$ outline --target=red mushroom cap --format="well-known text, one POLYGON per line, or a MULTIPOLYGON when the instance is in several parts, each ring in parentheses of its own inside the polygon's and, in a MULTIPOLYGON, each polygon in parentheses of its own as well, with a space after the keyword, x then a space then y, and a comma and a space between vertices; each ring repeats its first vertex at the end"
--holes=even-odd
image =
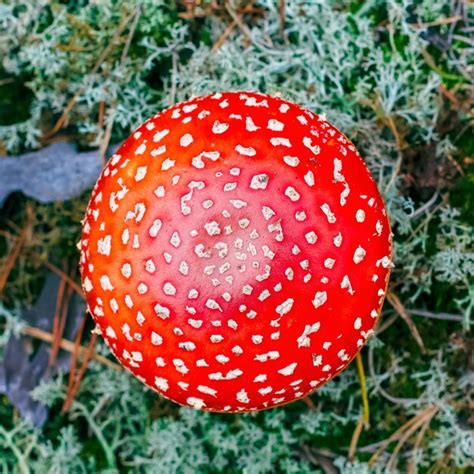
POLYGON ((80 266, 83 285, 89 309, 108 346, 121 363, 148 386, 177 403, 212 411, 252 411, 279 405, 304 397, 344 369, 365 343, 378 318, 385 293, 391 262, 391 233, 383 201, 366 166, 352 143, 323 117, 279 98, 262 94, 231 92, 195 98, 174 106, 150 118, 130 136, 108 163, 94 188, 83 225, 80 266))

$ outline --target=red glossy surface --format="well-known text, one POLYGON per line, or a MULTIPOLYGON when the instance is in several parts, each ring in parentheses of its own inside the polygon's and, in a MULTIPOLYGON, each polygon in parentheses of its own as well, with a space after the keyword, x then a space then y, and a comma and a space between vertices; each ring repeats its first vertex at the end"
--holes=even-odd
POLYGON ((351 142, 321 117, 279 98, 253 93, 226 93, 194 99, 177 105, 153 117, 136 130, 112 158, 95 186, 85 219, 81 247, 81 274, 89 308, 108 345, 121 363, 152 388, 178 403, 215 411, 246 411, 272 407, 306 395, 344 369, 364 343, 375 325, 384 296, 391 259, 390 229, 382 200, 370 173, 351 142))

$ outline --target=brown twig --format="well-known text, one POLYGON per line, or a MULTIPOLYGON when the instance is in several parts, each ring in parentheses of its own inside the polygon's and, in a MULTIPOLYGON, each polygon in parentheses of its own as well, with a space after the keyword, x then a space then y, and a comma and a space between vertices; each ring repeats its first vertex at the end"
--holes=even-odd
POLYGON ((238 14, 232 7, 229 2, 225 2, 225 7, 228 13, 231 17, 236 23, 239 28, 246 38, 250 41, 251 39, 251 33, 248 27, 243 23, 241 15, 238 14))
POLYGON ((237 24, 234 19, 232 22, 228 25, 224 31, 214 44, 211 50, 212 53, 215 53, 223 44, 228 37, 232 32, 237 24))
MULTIPOLYGON (((76 335, 74 342, 74 346, 70 363, 70 366, 68 382, 66 394, 61 412, 62 414, 66 413, 70 409, 72 402, 79 387, 77 380, 78 374, 76 370, 78 359, 78 351, 81 344, 80 344, 86 323, 87 319, 87 314, 85 313, 82 318, 81 323, 76 335)), ((84 351, 82 360, 84 360, 87 347, 84 351)))
POLYGON ((282 35, 283 36, 285 28, 285 0, 278 0, 278 5, 279 23, 280 35, 282 35))
POLYGON ((393 442, 398 440, 404 435, 406 431, 411 429, 412 426, 416 425, 417 427, 421 425, 424 421, 427 413, 431 413, 432 410, 437 410, 437 407, 431 405, 418 414, 413 417, 400 427, 388 438, 381 443, 379 447, 372 456, 369 461, 369 465, 373 465, 376 461, 382 452, 386 450, 389 445, 393 442), (420 424, 420 419, 422 420, 420 424))
POLYGON ((364 416, 360 416, 357 423, 351 439, 351 441, 348 453, 348 459, 349 461, 353 461, 354 459, 358 441, 360 437, 364 423, 364 416))
POLYGON ((441 19, 430 22, 422 23, 418 23, 411 25, 415 28, 422 28, 422 29, 430 27, 443 25, 446 24, 456 23, 457 22, 463 18, 463 17, 459 15, 457 16, 446 18, 441 18, 441 19))
POLYGON ((469 104, 463 104, 459 101, 455 95, 455 94, 450 91, 442 84, 438 86, 438 89, 442 95, 448 99, 456 108, 474 117, 474 113, 470 108, 469 104))
POLYGON ((427 417, 418 434, 415 440, 412 451, 412 456, 409 462, 407 472, 408 470, 408 474, 417 474, 416 463, 416 454, 420 446, 426 432, 432 419, 436 412, 433 412, 431 416, 427 417))
POLYGON ((60 280, 56 297, 56 301, 52 329, 52 333, 53 339, 51 344, 51 348, 49 356, 49 365, 52 366, 55 364, 58 351, 59 347, 59 342, 62 338, 62 333, 60 332, 61 320, 62 316, 64 312, 63 309, 65 305, 64 302, 64 295, 66 286, 66 282, 61 278, 60 280))
MULTIPOLYGON (((55 273, 71 287, 80 297, 84 298, 84 295, 81 286, 72 278, 55 265, 48 261, 42 263, 50 270, 55 273)), ((32 255, 37 256, 35 257, 41 258, 41 256, 35 252, 32 252, 32 255)))
POLYGON ((31 228, 33 223, 33 215, 32 208, 28 205, 26 209, 26 220, 24 225, 19 234, 16 238, 16 241, 12 249, 6 258, 6 262, 3 269, 0 273, 0 293, 2 293, 11 272, 15 266, 17 260, 19 256, 24 243, 31 228))
POLYGON ((416 326, 413 322, 408 312, 405 308, 396 294, 389 290, 388 290, 386 295, 387 299, 393 307, 406 323, 408 326, 413 337, 419 346, 422 353, 425 354, 426 350, 422 339, 416 326))
POLYGON ((388 462, 387 467, 389 472, 395 472, 397 462, 397 457, 399 453, 403 446, 417 429, 421 426, 423 426, 427 423, 429 423, 438 410, 438 407, 432 406, 430 410, 422 414, 419 418, 416 423, 406 430, 405 432, 400 438, 388 462))
POLYGON ((313 401, 310 397, 311 396, 307 396, 301 399, 301 401, 305 403, 309 409, 313 411, 316 410, 316 406, 313 401))
MULTIPOLYGON (((90 75, 94 75, 111 52, 116 42, 125 29, 128 23, 135 13, 134 11, 124 18, 118 26, 108 44, 104 49, 90 72, 90 75)), ((63 127, 79 96, 83 93, 85 88, 84 86, 80 86, 68 103, 64 109, 63 112, 51 130, 45 134, 43 138, 46 139, 50 138, 58 132, 63 127)))
MULTIPOLYGON (((22 332, 23 334, 40 340, 44 342, 51 343, 53 340, 53 335, 48 332, 38 328, 26 325, 22 327, 22 332)), ((91 357, 91 358, 100 363, 112 369, 119 371, 123 370, 122 366, 112 361, 101 355, 94 352, 91 357)), ((60 340, 60 348, 67 351, 72 353, 74 350, 74 342, 64 338, 60 340)), ((81 359, 84 354, 86 348, 81 345, 78 349, 78 355, 81 359)))
MULTIPOLYGON (((100 127, 99 148, 99 154, 103 168, 105 167, 106 161, 106 152, 110 142, 113 127, 117 104, 114 100, 109 110, 109 119, 106 126, 105 132, 102 137, 102 127, 100 127)), ((141 5, 138 5, 135 10, 134 17, 127 36, 124 48, 121 55, 120 64, 119 69, 123 70, 132 40, 136 30, 137 25, 141 15, 141 5)))
POLYGON ((97 338, 97 333, 93 332, 89 341, 89 342, 84 351, 84 356, 83 356, 81 365, 74 380, 74 384, 69 397, 65 400, 62 411, 63 414, 69 410, 76 395, 79 389, 81 381, 82 380, 89 363, 94 352, 94 348, 97 338))

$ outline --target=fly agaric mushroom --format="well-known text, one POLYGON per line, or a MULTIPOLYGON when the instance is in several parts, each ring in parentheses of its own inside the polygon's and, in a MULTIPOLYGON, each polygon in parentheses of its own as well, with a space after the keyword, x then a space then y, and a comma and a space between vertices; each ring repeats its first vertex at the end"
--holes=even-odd
POLYGON ((167 398, 183 405, 218 412, 252 411, 281 405, 307 395, 346 368, 372 332, 383 303, 391 262, 391 233, 384 205, 372 176, 352 143, 323 117, 282 99, 262 94, 231 92, 195 98, 176 105, 150 118, 127 139, 104 169, 93 191, 83 224, 80 267, 88 308, 108 346, 121 363, 144 383, 167 398))

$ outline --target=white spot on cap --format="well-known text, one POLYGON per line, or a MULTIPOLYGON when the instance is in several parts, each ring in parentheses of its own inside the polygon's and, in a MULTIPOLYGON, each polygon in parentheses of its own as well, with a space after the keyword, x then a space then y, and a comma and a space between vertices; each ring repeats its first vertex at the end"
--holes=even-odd
POLYGON ((145 270, 149 273, 153 274, 156 270, 156 267, 152 259, 148 259, 145 263, 145 270))
POLYGON ((177 371, 183 374, 185 374, 190 371, 189 370, 187 366, 185 365, 184 361, 178 358, 176 358, 172 360, 172 361, 177 371))
POLYGON ((359 223, 361 223, 365 221, 365 211, 361 209, 358 209, 356 212, 356 221, 359 223))
POLYGON ((242 375, 243 371, 239 369, 234 369, 229 371, 225 374, 224 376, 222 372, 210 373, 207 377, 211 380, 232 380, 242 375))
POLYGON ((152 345, 161 345, 163 342, 163 338, 157 333, 153 331, 152 330, 151 337, 151 341, 152 345))
POLYGON ((279 373, 285 376, 289 376, 293 374, 297 366, 297 364, 298 363, 294 362, 283 368, 277 371, 279 373))
POLYGON ((246 156, 254 156, 256 155, 256 151, 254 148, 250 147, 245 147, 239 144, 237 146, 236 144, 235 150, 240 154, 246 156))
POLYGON ((147 171, 147 166, 141 166, 137 168, 135 176, 135 181, 138 182, 144 179, 146 175, 147 171))
POLYGON ((111 247, 111 237, 112 236, 108 235, 98 240, 97 249, 98 247, 98 253, 104 255, 108 256, 110 255, 111 247))
POLYGON ((167 146, 163 145, 157 148, 153 149, 150 154, 154 157, 164 154, 166 151, 166 147, 167 146))
POLYGON ((205 152, 201 152, 198 156, 192 158, 192 166, 196 167, 196 168, 200 169, 204 168, 205 164, 203 160, 203 158, 209 158, 212 162, 217 161, 217 160, 220 156, 220 152, 216 151, 203 151, 205 152))
POLYGON ((146 150, 146 143, 144 142, 138 147, 137 148, 134 153, 136 155, 142 155, 146 150))
POLYGON ((187 133, 180 138, 180 144, 182 147, 186 147, 190 145, 194 140, 191 134, 187 133))
POLYGON ((227 123, 222 123, 217 120, 213 123, 212 130, 212 132, 216 134, 221 134, 228 130, 229 126, 229 124, 227 123))
POLYGON ((314 298, 312 302, 315 308, 317 308, 323 305, 327 300, 327 292, 325 291, 318 291, 317 293, 316 291, 314 298))
POLYGON ((110 291, 114 289, 113 285, 112 285, 110 280, 108 276, 106 275, 102 275, 100 278, 100 282, 101 286, 104 291, 110 291))
POLYGON ((162 221, 159 219, 155 219, 153 222, 152 226, 150 226, 149 231, 149 235, 154 238, 158 235, 158 233, 160 230, 162 225, 162 221))
POLYGON ((176 289, 170 282, 166 282, 163 286, 163 290, 166 295, 174 296, 176 293, 176 289))
POLYGON ((331 210, 329 205, 326 203, 325 203, 320 206, 320 207, 324 214, 326 215, 328 222, 332 224, 336 222, 336 218, 334 214, 331 210))
POLYGON ((320 148, 317 144, 313 145, 310 137, 305 137, 304 136, 303 141, 304 146, 311 150, 315 155, 318 155, 320 152, 320 148))
POLYGON ((164 171, 165 171, 175 166, 175 161, 169 158, 168 158, 164 160, 161 166, 161 170, 164 171))
POLYGON ((209 236, 219 235, 221 232, 221 230, 219 225, 216 221, 212 221, 205 224, 204 223, 204 227, 209 236))
POLYGON ((210 395, 215 397, 218 391, 207 386, 202 385, 198 385, 197 388, 198 391, 205 394, 210 395))
POLYGON ((300 194, 296 191, 294 187, 290 186, 288 186, 285 191, 285 196, 287 196, 291 201, 295 202, 299 200, 300 198, 300 194))
POLYGON ((282 131, 284 128, 284 124, 281 122, 275 119, 270 119, 268 122, 267 127, 269 130, 276 131, 282 131))
POLYGON ((253 189, 266 189, 268 185, 269 177, 267 174, 257 174, 253 176, 251 181, 250 182, 250 187, 253 189))
POLYGON ((181 349, 188 351, 193 351, 196 349, 196 345, 193 342, 189 341, 184 341, 186 342, 182 342, 178 343, 178 347, 181 349))
POLYGON ((154 381, 157 388, 165 392, 167 391, 169 387, 167 379, 160 377, 155 376, 155 381, 154 381))
POLYGON ((205 402, 202 399, 194 397, 189 397, 185 400, 188 405, 197 409, 201 409, 206 406, 205 402))
POLYGON ((360 317, 357 317, 354 322, 354 329, 358 330, 360 329, 362 325, 362 321, 360 317))
POLYGON ((315 244, 317 241, 317 236, 315 232, 313 231, 311 231, 307 233, 306 232, 305 237, 306 241, 310 244, 315 244))
POLYGON ((309 170, 304 176, 304 179, 307 185, 311 187, 314 186, 315 183, 314 176, 313 172, 309 170))
POLYGON ((321 323, 317 322, 311 325, 305 325, 305 327, 303 333, 297 338, 298 348, 301 347, 309 347, 311 342, 310 338, 308 336, 318 331, 320 327, 320 324, 321 323))
POLYGON ((333 268, 335 263, 335 259, 331 258, 326 258, 324 262, 324 267, 330 269, 332 269, 333 268))
POLYGON ((246 404, 250 402, 250 400, 247 393, 245 389, 242 388, 236 395, 236 398, 239 402, 244 403, 246 404))
POLYGON ((294 299, 293 298, 289 298, 276 307, 275 311, 281 316, 282 316, 288 313, 292 308, 294 303, 294 299))
POLYGON ((290 141, 288 138, 282 137, 273 137, 270 139, 270 143, 274 146, 281 146, 290 147, 292 146, 290 141))
POLYGON ((159 198, 161 198, 165 196, 165 190, 164 186, 160 185, 154 190, 154 194, 159 198))
POLYGON ((191 288, 188 293, 188 298, 191 299, 195 299, 199 296, 199 292, 194 288, 191 288))
POLYGON ((340 285, 341 289, 347 289, 348 293, 352 295, 356 292, 353 289, 350 281, 348 275, 344 275, 340 285))
POLYGON ((170 309, 157 303, 154 307, 155 314, 162 319, 166 319, 170 317, 170 309))
POLYGON ((90 292, 93 288, 93 286, 90 279, 86 276, 84 279, 83 285, 84 289, 86 292, 90 292))
POLYGON ((289 166, 294 167, 298 166, 300 162, 299 157, 289 156, 288 155, 283 157, 284 162, 289 166))
POLYGON ((153 137, 153 141, 155 142, 159 142, 163 138, 169 133, 169 131, 168 129, 164 129, 164 130, 156 132, 153 137))
POLYGON ((270 351, 268 352, 263 354, 259 354, 255 355, 254 360, 256 361, 265 362, 269 360, 274 360, 279 359, 280 355, 278 351, 270 351))
POLYGON ((177 248, 179 247, 181 243, 181 239, 178 231, 174 231, 171 236, 170 240, 170 244, 174 247, 177 248))
POLYGON ((355 264, 359 264, 365 257, 366 256, 366 252, 364 248, 359 245, 355 251, 353 256, 353 260, 355 264))
POLYGON ((257 130, 261 128, 261 127, 256 126, 251 117, 247 116, 246 119, 246 130, 252 132, 257 130))

